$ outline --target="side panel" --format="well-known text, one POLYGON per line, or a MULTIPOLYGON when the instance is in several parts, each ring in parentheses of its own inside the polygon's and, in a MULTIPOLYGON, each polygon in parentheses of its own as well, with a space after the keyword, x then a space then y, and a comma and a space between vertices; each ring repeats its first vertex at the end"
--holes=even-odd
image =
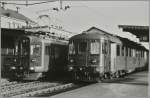
POLYGON ((133 63, 134 60, 133 57, 129 57, 128 55, 127 60, 127 70, 130 72, 135 70, 135 67, 133 63))
POLYGON ((42 42, 41 47, 41 66, 35 67, 35 71, 37 72, 41 72, 46 71, 48 70, 44 70, 44 52, 45 54, 44 50, 45 52, 44 42, 42 42))

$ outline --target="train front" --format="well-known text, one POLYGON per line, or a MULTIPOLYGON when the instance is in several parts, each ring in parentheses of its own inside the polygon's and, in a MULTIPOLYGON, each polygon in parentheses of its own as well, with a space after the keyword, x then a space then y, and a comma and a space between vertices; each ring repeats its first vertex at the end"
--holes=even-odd
POLYGON ((100 72, 102 68, 99 67, 102 67, 98 65, 100 65, 100 39, 89 39, 91 38, 84 39, 84 36, 82 39, 82 36, 83 35, 79 35, 81 38, 77 39, 76 38, 78 37, 72 38, 70 39, 69 44, 69 48, 68 69, 71 74, 72 74, 71 76, 73 80, 84 81, 89 82, 93 82, 94 80, 94 82, 99 80, 99 72, 100 72))
POLYGON ((10 67, 10 71, 12 76, 11 78, 16 79, 20 79, 20 80, 24 79, 35 80, 37 79, 37 75, 40 73, 35 73, 35 68, 36 66, 40 66, 40 60, 41 56, 40 52, 41 46, 39 42, 33 38, 28 36, 23 36, 16 40, 15 49, 15 56, 13 65, 10 67))

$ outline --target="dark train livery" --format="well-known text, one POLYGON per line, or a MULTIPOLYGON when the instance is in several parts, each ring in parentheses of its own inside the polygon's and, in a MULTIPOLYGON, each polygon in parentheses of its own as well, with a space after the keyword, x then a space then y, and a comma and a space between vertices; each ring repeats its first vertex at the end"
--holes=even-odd
POLYGON ((48 29, 43 28, 42 32, 37 30, 37 28, 27 31, 29 34, 20 37, 16 40, 15 49, 15 54, 13 59, 5 64, 10 79, 12 78, 24 80, 36 80, 42 78, 63 78, 63 76, 67 76, 71 75, 71 79, 89 82, 90 81, 97 81, 102 80, 108 78, 117 78, 125 75, 126 73, 131 72, 137 69, 142 69, 147 63, 148 51, 144 47, 137 43, 121 37, 112 35, 106 32, 96 28, 92 28, 85 32, 81 34, 76 35, 70 38, 69 41, 57 36, 53 36, 53 32, 61 32, 65 33, 67 32, 45 27, 48 29), (53 31, 47 33, 50 29, 53 31), (46 35, 51 34, 52 35, 46 35))
POLYGON ((21 36, 16 40, 15 47, 15 54, 13 60, 11 60, 11 64, 9 61, 8 63, 10 64, 5 64, 5 66, 6 66, 10 76, 8 76, 8 78, 24 80, 36 80, 42 78, 50 78, 63 77, 66 71, 65 68, 67 64, 68 46, 68 41, 65 39, 61 38, 57 36, 49 36, 45 34, 46 32, 37 31, 33 30, 34 32, 27 31, 28 34, 23 36, 21 36), (35 34, 32 34, 33 32, 35 34), (30 32, 31 34, 29 34, 30 32))
POLYGON ((107 78, 117 78, 121 76, 124 76, 126 73, 131 72, 137 69, 139 69, 145 66, 147 62, 147 50, 142 46, 141 45, 129 40, 126 38, 124 38, 112 35, 106 32, 96 28, 92 28, 85 32, 81 34, 76 35, 70 38, 69 43, 69 56, 68 61, 69 61, 68 65, 68 69, 72 74, 72 78, 76 80, 85 81, 98 81, 107 78))

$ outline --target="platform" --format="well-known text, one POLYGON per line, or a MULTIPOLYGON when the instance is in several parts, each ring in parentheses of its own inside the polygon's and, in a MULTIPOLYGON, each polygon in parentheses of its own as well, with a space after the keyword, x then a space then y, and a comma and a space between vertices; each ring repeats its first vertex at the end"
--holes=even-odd
POLYGON ((130 98, 128 97, 137 98, 148 98, 148 71, 143 71, 145 72, 141 72, 130 74, 132 75, 126 76, 126 78, 124 80, 120 81, 116 81, 109 83, 98 83, 94 84, 84 87, 80 88, 70 91, 55 95, 56 96, 51 96, 51 98, 130 98))

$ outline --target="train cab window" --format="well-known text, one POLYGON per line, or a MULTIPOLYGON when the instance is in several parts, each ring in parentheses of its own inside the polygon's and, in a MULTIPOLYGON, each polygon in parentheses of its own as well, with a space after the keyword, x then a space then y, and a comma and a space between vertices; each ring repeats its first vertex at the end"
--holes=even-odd
POLYGON ((19 52, 18 47, 18 42, 15 46, 15 55, 18 55, 18 50, 19 52))
POLYGON ((120 45, 117 45, 117 56, 120 56, 120 45))
POLYGON ((31 45, 30 50, 30 54, 33 55, 40 55, 40 45, 31 45))
POLYGON ((100 46, 98 41, 94 40, 95 41, 91 41, 90 46, 90 53, 93 54, 99 54, 100 52, 99 46, 100 46))
POLYGON ((86 52, 87 48, 87 42, 79 42, 78 47, 78 54, 82 54, 86 52))
POLYGON ((75 46, 73 42, 71 43, 69 43, 69 53, 70 55, 74 55, 75 53, 75 46))
POLYGON ((108 52, 108 44, 107 43, 109 42, 105 41, 103 42, 102 43, 102 52, 103 54, 107 54, 108 52))

